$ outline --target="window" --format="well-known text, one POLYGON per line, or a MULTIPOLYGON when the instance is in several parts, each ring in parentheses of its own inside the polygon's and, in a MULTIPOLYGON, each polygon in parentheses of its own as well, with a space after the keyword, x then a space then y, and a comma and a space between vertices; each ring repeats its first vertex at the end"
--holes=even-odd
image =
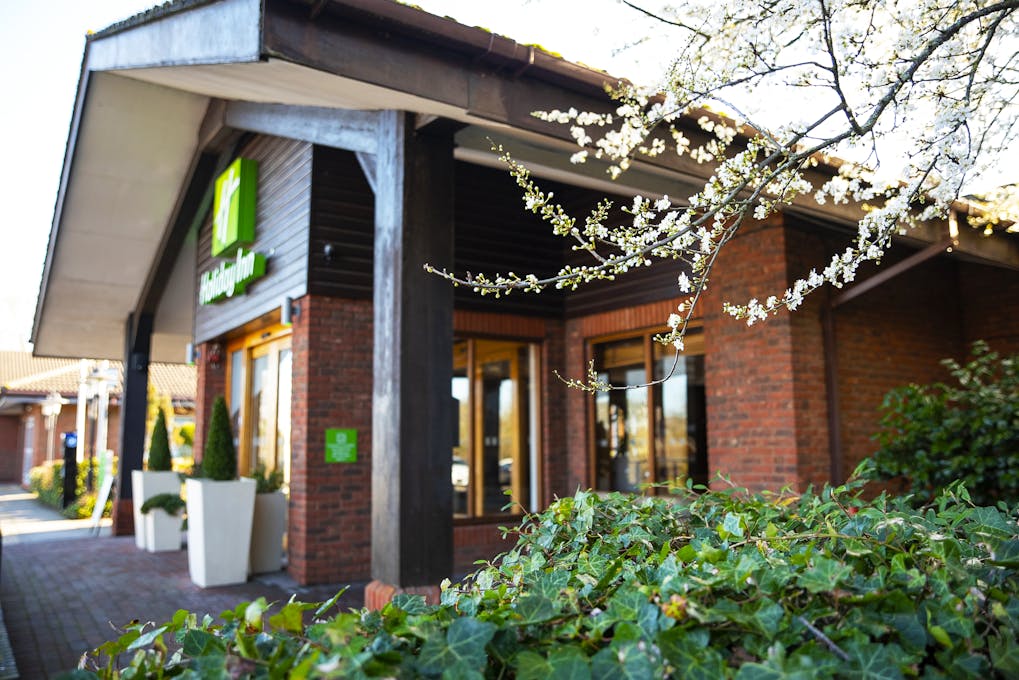
POLYGON ((592 354, 599 379, 615 385, 640 385, 672 375, 665 381, 652 386, 596 393, 593 397, 594 484, 596 489, 607 491, 638 491, 642 484, 666 482, 691 478, 697 483, 707 483, 707 451, 703 335, 691 333, 686 338, 686 351, 677 359, 674 352, 653 340, 653 332, 638 336, 592 343, 592 354))
POLYGON ((537 373, 537 346, 530 343, 499 340, 457 339, 454 344, 452 391, 457 417, 451 468, 454 515, 460 517, 482 516, 520 512, 522 507, 533 511, 537 498, 537 396, 532 379, 537 373), (503 510, 512 501, 517 507, 503 510))
POLYGON ((290 466, 292 362, 291 340, 287 330, 271 329, 232 343, 229 348, 229 409, 238 457, 239 474, 249 475, 259 464, 269 471, 280 469, 284 476, 284 490, 289 487, 290 466))

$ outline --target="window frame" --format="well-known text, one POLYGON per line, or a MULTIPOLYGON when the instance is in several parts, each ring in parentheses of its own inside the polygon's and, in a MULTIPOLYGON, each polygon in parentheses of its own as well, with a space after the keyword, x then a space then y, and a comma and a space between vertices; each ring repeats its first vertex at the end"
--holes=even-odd
MULTIPOLYGON (((662 329, 655 327, 614 332, 590 337, 585 340, 585 366, 594 366, 596 346, 640 338, 642 340, 643 364, 646 382, 650 383, 654 377, 654 336, 662 334, 662 329)), ((597 427, 596 394, 591 393, 586 400, 587 450, 588 485, 598 493, 611 493, 610 489, 598 489, 597 484, 597 427)), ((658 463, 657 441, 655 425, 655 413, 658 406, 655 390, 646 386, 647 421, 645 425, 647 434, 647 467, 651 477, 639 483, 655 485, 663 483, 657 479, 658 463)), ((688 335, 702 335, 704 327, 700 324, 691 324, 688 328, 688 335)), ((656 495, 667 493, 667 490, 657 486, 652 486, 644 492, 656 495)), ((682 356, 706 356, 702 349, 682 356)), ((706 460, 709 454, 705 451, 706 460)))
MULTIPOLYGON (((506 336, 469 332, 454 332, 454 343, 462 341, 466 343, 466 375, 468 382, 470 424, 466 436, 470 438, 469 483, 467 494, 467 514, 453 514, 453 523, 466 525, 488 523, 521 516, 526 512, 533 512, 542 506, 543 428, 540 423, 542 418, 543 393, 541 380, 544 348, 542 340, 531 337, 506 336), (479 461, 484 455, 479 444, 484 433, 480 425, 483 414, 483 405, 478 385, 480 380, 481 360, 476 346, 478 341, 521 345, 526 349, 525 357, 517 361, 512 373, 517 376, 524 370, 520 363, 527 362, 528 385, 521 386, 528 391, 526 415, 518 400, 516 407, 516 421, 527 418, 527 432, 520 430, 531 446, 520 446, 519 460, 527 459, 530 475, 521 479, 522 471, 514 469, 512 486, 526 488, 528 495, 528 507, 505 513, 484 513, 484 496, 478 492, 479 485, 483 485, 483 471, 479 461)), ((496 351, 492 356, 508 355, 510 349, 496 351)))

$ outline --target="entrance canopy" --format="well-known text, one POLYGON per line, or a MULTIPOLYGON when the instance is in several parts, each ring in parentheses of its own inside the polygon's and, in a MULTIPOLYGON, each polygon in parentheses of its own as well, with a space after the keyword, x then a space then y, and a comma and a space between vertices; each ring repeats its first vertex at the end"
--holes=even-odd
MULTIPOLYGON (((455 157, 474 163, 499 165, 491 144, 504 142, 535 174, 611 193, 688 196, 711 170, 682 157, 637 164, 620 183, 610 182, 597 162, 574 167, 566 160, 574 147, 565 128, 534 119, 531 111, 557 109, 610 110, 604 87, 616 81, 605 73, 566 61, 541 50, 388 0, 176 0, 88 37, 33 328, 36 355, 122 359, 129 314, 152 316, 151 360, 180 363, 192 335, 195 298, 196 224, 207 211, 209 194, 190 195, 187 189, 212 172, 203 157, 228 130, 263 133, 351 150, 363 155, 369 165, 376 148, 378 111, 397 109, 416 113, 419 127, 441 117, 458 123, 455 157)), ((824 219, 829 224, 851 226, 860 215, 850 206, 825 206, 824 219)), ((1015 247, 991 256, 1019 262, 1015 247)), ((819 217, 820 208, 803 204, 792 209, 819 217)), ((944 235, 933 234, 920 240, 937 243, 944 235)))

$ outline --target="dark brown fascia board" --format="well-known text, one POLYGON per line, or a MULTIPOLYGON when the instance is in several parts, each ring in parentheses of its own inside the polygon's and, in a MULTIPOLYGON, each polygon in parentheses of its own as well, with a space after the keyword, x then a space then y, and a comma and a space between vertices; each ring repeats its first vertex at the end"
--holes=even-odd
MULTIPOLYGON (((448 17, 440 17, 413 5, 387 0, 281 0, 302 7, 313 7, 304 14, 317 21, 327 14, 346 22, 356 22, 384 33, 428 44, 434 49, 452 52, 476 61, 509 69, 515 74, 543 77, 560 86, 595 96, 603 96, 606 84, 616 84, 620 80, 603 71, 569 61, 536 45, 522 44, 510 38, 482 28, 464 25, 448 17)), ((267 4, 273 5, 276 0, 270 0, 267 4)))

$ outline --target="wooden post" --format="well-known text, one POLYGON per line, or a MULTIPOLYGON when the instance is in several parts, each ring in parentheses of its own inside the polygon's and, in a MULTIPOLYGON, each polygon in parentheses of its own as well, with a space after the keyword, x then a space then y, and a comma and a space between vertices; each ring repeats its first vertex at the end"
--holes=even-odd
POLYGON ((374 370, 372 452, 372 574, 376 592, 423 591, 451 575, 453 562, 451 455, 453 441, 451 403, 453 289, 447 282, 422 270, 424 263, 450 268, 453 257, 453 129, 440 125, 415 130, 413 114, 388 110, 380 114, 376 183, 374 266, 374 370))
POLYGON ((114 504, 113 535, 125 535, 134 533, 133 523, 131 471, 142 469, 145 440, 145 429, 147 410, 148 369, 152 328, 152 315, 148 313, 130 313, 127 320, 125 336, 124 375, 120 409, 119 461, 117 473, 117 498, 114 504))

